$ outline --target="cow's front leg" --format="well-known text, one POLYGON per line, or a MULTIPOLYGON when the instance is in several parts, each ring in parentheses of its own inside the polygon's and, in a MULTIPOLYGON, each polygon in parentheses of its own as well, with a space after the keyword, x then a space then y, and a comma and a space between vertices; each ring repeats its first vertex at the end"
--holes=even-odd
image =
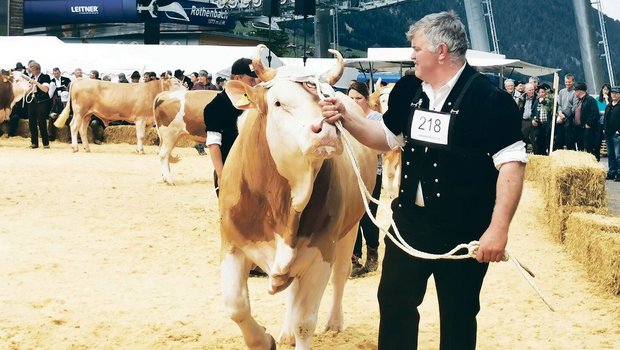
POLYGON ((146 120, 145 118, 136 118, 135 124, 136 130, 137 142, 136 146, 136 150, 138 154, 145 154, 143 146, 144 138, 145 138, 146 120))
POLYGON ((277 340, 281 344, 295 345, 295 350, 307 350, 311 349, 312 339, 316 328, 318 311, 321 299, 329 278, 330 272, 330 264, 321 259, 317 259, 287 288, 287 294, 285 323, 282 332, 277 340))
POLYGON ((220 266, 221 284, 226 311, 231 319, 236 322, 242 332, 247 348, 253 350, 275 350, 276 346, 273 338, 251 315, 251 310, 248 291, 247 280, 252 263, 246 257, 241 250, 233 247, 229 251, 224 253, 220 266))
POLYGON ((332 269, 331 282, 333 290, 332 302, 327 323, 324 331, 332 331, 339 332, 343 331, 343 313, 342 302, 345 285, 351 273, 351 259, 359 225, 355 225, 343 238, 336 242, 335 251, 335 260, 332 269))

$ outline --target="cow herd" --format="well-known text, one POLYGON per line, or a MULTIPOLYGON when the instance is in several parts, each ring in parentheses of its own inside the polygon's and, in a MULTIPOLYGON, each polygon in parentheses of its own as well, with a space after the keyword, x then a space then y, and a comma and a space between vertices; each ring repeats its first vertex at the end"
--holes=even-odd
MULTIPOLYGON (((258 53, 252 63, 262 83, 252 88, 240 81, 230 81, 225 88, 237 108, 245 110, 244 124, 224 166, 219 197, 221 244, 221 280, 224 302, 230 317, 239 326, 248 349, 276 349, 276 341, 254 318, 251 312, 247 279, 252 265, 258 265, 269 274, 269 294, 286 291, 286 312, 278 343, 292 345, 297 349, 310 349, 317 322, 317 314, 323 292, 330 278, 335 290, 325 330, 343 331, 342 299, 344 287, 351 270, 350 260, 360 218, 364 213, 364 207, 350 159, 343 151, 342 137, 334 125, 323 123, 318 101, 325 96, 335 96, 352 109, 356 108, 355 102, 330 87, 343 75, 343 58, 337 51, 332 51, 337 59, 334 67, 323 75, 317 75, 303 67, 264 68, 258 53)), ((146 126, 155 125, 160 139, 159 156, 163 180, 168 184, 173 184, 169 163, 177 160, 171 153, 180 137, 185 136, 204 144, 206 136, 203 109, 216 95, 218 91, 185 91, 181 83, 173 77, 140 84, 115 84, 103 81, 79 80, 72 84, 69 102, 56 123, 63 126, 72 111, 74 116, 70 123, 73 152, 78 152, 77 136, 79 132, 85 151, 90 151, 86 135, 89 117, 94 114, 105 122, 125 120, 136 124, 137 152, 143 152, 143 140, 146 126)), ((365 185, 371 192, 375 182, 377 153, 349 137, 365 185)), ((9 76, 0 81, 0 110, 5 111, 28 92, 29 86, 19 76, 9 76)))

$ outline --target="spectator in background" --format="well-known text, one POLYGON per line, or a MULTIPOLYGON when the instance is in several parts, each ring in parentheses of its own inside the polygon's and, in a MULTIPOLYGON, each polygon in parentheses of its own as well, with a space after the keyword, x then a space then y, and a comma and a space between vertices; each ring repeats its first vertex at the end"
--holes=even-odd
POLYGON ((523 82, 519 81, 514 83, 516 84, 515 91, 513 97, 513 98, 517 103, 518 105, 518 100, 522 97, 525 91, 525 85, 523 82))
POLYGON ((574 77, 571 73, 567 73, 564 78, 565 87, 558 92, 558 100, 555 102, 558 104, 557 111, 555 131, 554 150, 565 148, 567 148, 567 139, 569 131, 568 122, 573 115, 574 106, 577 102, 577 98, 575 95, 574 85, 575 85, 574 77))
MULTIPOLYGON (((366 212, 360 221, 358 229, 352 257, 352 266, 351 277, 360 277, 366 274, 377 270, 378 264, 379 229, 372 221, 366 212), (363 239, 366 243, 366 260, 364 265, 361 264, 363 239)), ((350 84, 347 95, 361 107, 367 119, 381 121, 383 120, 381 113, 371 110, 368 102, 369 92, 367 85, 363 83, 355 81, 350 84)), ((380 153, 377 157, 377 168, 376 183, 371 195, 375 198, 380 198, 382 181, 382 161, 380 153)), ((372 215, 376 216, 378 205, 372 201, 369 205, 372 215)))
POLYGON ((218 90, 217 86, 215 86, 212 82, 212 76, 211 74, 207 74, 207 81, 206 79, 207 90, 218 90))
POLYGON ((131 81, 131 83, 139 83, 140 81, 141 76, 139 72, 138 71, 134 71, 131 75, 130 77, 131 81))
POLYGON ((83 72, 81 68, 77 68, 75 69, 73 74, 75 79, 79 79, 83 78, 83 72))
POLYGON ((89 74, 89 78, 92 79, 96 80, 100 80, 99 72, 96 70, 91 70, 91 72, 89 74))
MULTIPOLYGON (((17 130, 19 126, 19 119, 28 119, 27 111, 27 107, 23 107, 23 100, 21 99, 17 101, 12 110, 9 119, 8 137, 13 137, 17 135, 17 130)), ((24 75, 26 69, 21 62, 17 62, 14 71, 20 72, 24 75)))
POLYGON ((615 181, 620 182, 620 169, 619 165, 620 149, 620 138, 619 134, 620 128, 620 106, 617 105, 620 103, 620 86, 616 86, 610 89, 610 95, 611 99, 606 108, 604 118, 604 130, 607 147, 608 157, 608 168, 607 179, 609 180, 613 179, 615 181))
POLYGON ((121 83, 129 83, 129 82, 126 77, 125 73, 119 73, 118 76, 118 82, 121 83))
POLYGON ((585 83, 581 82, 575 85, 575 95, 577 98, 577 102, 574 107, 572 119, 570 117, 568 126, 569 130, 567 140, 568 149, 581 151, 585 151, 594 155, 594 139, 599 123, 599 116, 598 107, 595 98, 591 96, 587 93, 587 87, 585 83))
POLYGON ((596 134, 594 138, 594 144, 593 149, 596 159, 600 161, 600 151, 604 134, 603 130, 604 128, 604 116, 606 108, 610 100, 609 97, 611 86, 606 83, 600 89, 598 98, 596 98, 598 110, 599 110, 599 123, 598 128, 596 134))
POLYGON ((226 79, 222 77, 217 77, 216 80, 216 86, 219 91, 223 91, 224 90, 224 86, 226 82, 226 79))
POLYGON ((47 130, 47 117, 48 117, 51 105, 51 101, 48 93, 51 80, 49 75, 41 73, 41 67, 39 63, 32 61, 29 65, 31 76, 30 82, 36 89, 31 101, 28 104, 29 127, 31 136, 31 143, 30 148, 34 149, 39 147, 39 132, 40 132, 43 145, 46 149, 50 148, 49 143, 49 138, 47 130))
POLYGON ((519 108, 522 119, 522 125, 521 129, 523 140, 526 144, 530 144, 533 148, 535 137, 532 120, 536 114, 535 109, 536 94, 534 85, 530 83, 525 85, 525 94, 520 98, 519 103, 519 108))
POLYGON ((193 86, 193 83, 190 78, 184 75, 184 71, 180 69, 176 69, 174 73, 174 77, 180 81, 188 90, 192 90, 193 86))
POLYGON ((549 144, 548 133, 549 135, 549 121, 552 113, 551 109, 553 105, 552 101, 548 97, 548 89, 541 87, 538 91, 537 98, 534 105, 535 114, 532 119, 532 124, 534 132, 533 153, 539 155, 547 155, 547 148, 549 144))
POLYGON ((102 81, 106 81, 111 82, 111 78, 109 74, 108 76, 107 74, 102 77, 102 81))
POLYGON ((205 70, 200 70, 198 73, 198 77, 196 82, 195 82, 193 86, 193 90, 208 90, 207 80, 208 72, 205 70))
POLYGON ((68 97, 67 95, 71 81, 68 77, 63 77, 58 66, 53 69, 53 77, 52 77, 48 93, 51 99, 51 109, 49 115, 50 119, 48 125, 48 132, 50 141, 55 141, 57 134, 57 130, 53 123, 64 108, 68 97))
POLYGON ((539 78, 536 76, 531 76, 530 78, 529 76, 528 82, 533 85, 535 90, 536 94, 538 93, 539 85, 539 78))

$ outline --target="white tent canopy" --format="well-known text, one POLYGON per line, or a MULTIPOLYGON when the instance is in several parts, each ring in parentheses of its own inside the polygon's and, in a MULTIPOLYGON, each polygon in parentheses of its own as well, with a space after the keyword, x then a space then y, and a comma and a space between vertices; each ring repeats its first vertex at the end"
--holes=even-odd
MULTIPOLYGON (((109 74, 115 77, 120 73, 125 73, 128 78, 133 71, 138 71, 141 75, 148 70, 159 74, 167 70, 173 71, 177 69, 184 70, 187 76, 193 71, 206 70, 212 74, 230 67, 235 60, 242 57, 252 58, 256 52, 256 46, 223 46, 201 45, 142 45, 120 44, 80 44, 64 43, 56 37, 40 36, 24 36, 20 37, 0 37, 0 44, 3 49, 0 58, 0 68, 11 69, 15 67, 16 61, 25 64, 31 59, 41 64, 43 73, 51 74, 53 67, 59 67, 63 75, 70 76, 76 68, 81 68, 86 75, 92 70, 98 70, 101 76, 109 74)), ((272 66, 279 66, 283 64, 272 52, 272 66)), ((268 50, 261 50, 262 62, 267 65, 268 50)))
MULTIPOLYGON (((513 71, 528 76, 542 76, 552 74, 560 70, 558 69, 539 66, 516 59, 509 59, 502 55, 474 50, 468 50, 466 54, 466 58, 469 64, 484 72, 491 72, 503 74, 510 73, 513 71)), ((394 72, 403 71, 413 67, 413 63, 411 59, 412 48, 368 48, 368 58, 352 59, 345 60, 347 67, 353 67, 365 71, 389 71, 394 72)))

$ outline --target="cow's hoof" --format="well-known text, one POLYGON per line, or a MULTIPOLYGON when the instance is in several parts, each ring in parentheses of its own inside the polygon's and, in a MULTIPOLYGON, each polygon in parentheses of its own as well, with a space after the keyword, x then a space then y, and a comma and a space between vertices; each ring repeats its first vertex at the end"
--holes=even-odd
POLYGON ((140 150, 138 149, 137 148, 136 153, 140 155, 144 155, 145 154, 144 150, 140 150))
POLYGON ((73 148, 72 146, 72 152, 74 153, 76 153, 80 150, 77 148, 73 148))
POLYGON ((294 346, 296 342, 294 334, 291 332, 282 332, 278 338, 278 343, 282 345, 285 345, 294 346))

